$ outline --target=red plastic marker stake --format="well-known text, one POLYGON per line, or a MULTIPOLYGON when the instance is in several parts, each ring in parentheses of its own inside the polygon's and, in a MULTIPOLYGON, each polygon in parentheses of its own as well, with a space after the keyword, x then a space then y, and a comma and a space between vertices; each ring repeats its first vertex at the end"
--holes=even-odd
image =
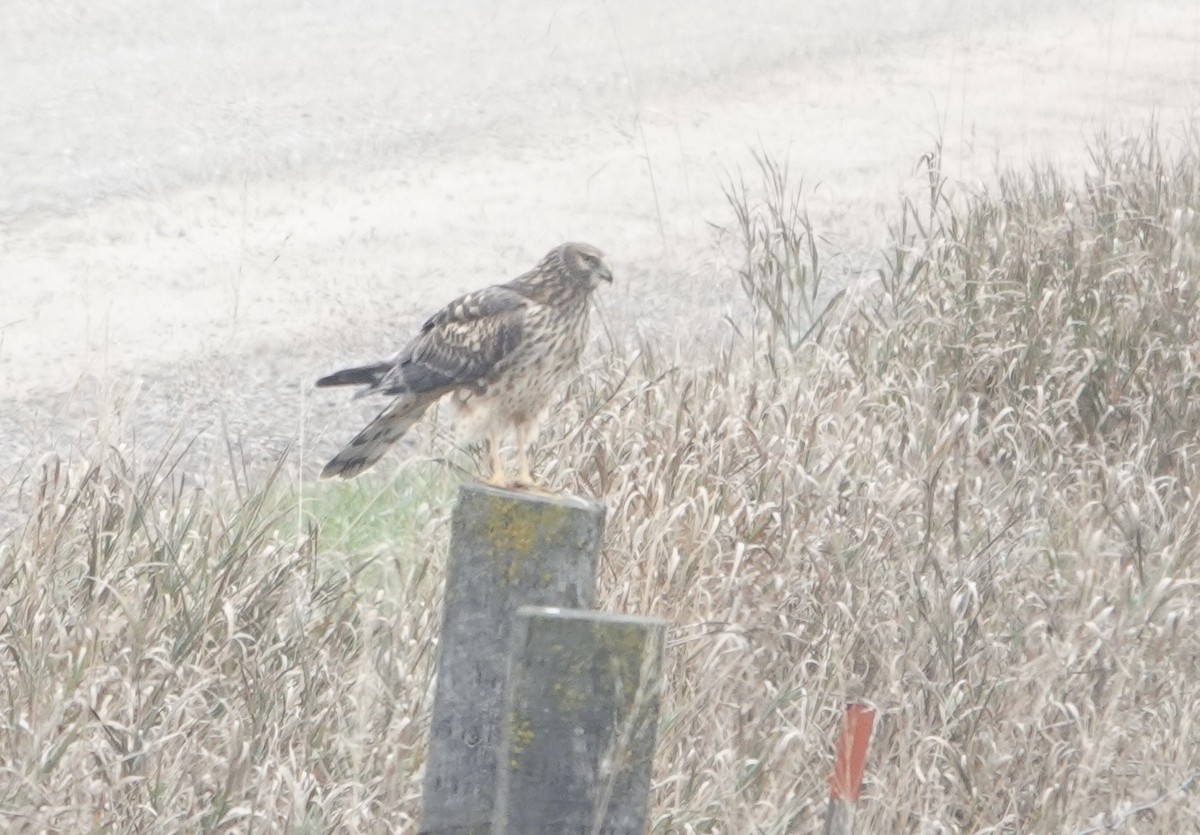
POLYGON ((875 714, 873 709, 861 704, 852 703, 847 705, 842 733, 837 743, 834 772, 830 780, 830 806, 825 831, 827 835, 852 835, 856 802, 859 797, 869 743, 875 714))

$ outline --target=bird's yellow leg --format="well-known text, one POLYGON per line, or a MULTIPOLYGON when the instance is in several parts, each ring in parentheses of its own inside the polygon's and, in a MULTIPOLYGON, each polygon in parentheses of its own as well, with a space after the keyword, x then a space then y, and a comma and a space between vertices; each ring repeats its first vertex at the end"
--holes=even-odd
POLYGON ((491 474, 485 483, 499 487, 508 487, 508 481, 503 469, 503 464, 500 451, 500 439, 498 433, 490 432, 488 438, 488 442, 491 465, 491 474))
POLYGON ((517 426, 516 432, 517 436, 519 471, 515 485, 522 487, 533 487, 535 484, 531 474, 528 453, 528 447, 529 441, 528 437, 530 428, 528 424, 522 423, 517 426))

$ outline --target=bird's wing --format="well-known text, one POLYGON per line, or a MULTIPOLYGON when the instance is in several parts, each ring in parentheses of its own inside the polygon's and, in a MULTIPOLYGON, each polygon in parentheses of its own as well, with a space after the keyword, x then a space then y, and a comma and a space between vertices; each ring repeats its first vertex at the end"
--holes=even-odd
POLYGON ((401 352, 393 369, 381 380, 377 390, 392 395, 408 392, 434 392, 468 384, 481 378, 520 343, 524 332, 525 313, 531 300, 507 286, 498 285, 465 295, 454 301, 426 321, 417 337, 401 352))

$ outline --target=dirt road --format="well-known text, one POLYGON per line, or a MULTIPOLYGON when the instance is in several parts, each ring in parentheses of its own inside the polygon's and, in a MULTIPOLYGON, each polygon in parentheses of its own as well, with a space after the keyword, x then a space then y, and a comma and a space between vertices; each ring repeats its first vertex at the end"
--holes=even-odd
POLYGON ((1044 157, 1081 169, 1087 140, 1099 127, 1140 132, 1155 113, 1167 136, 1181 134, 1194 109, 1200 72, 1200 1, 917 0, 753 0, 733 16, 725 2, 476 2, 408 3, 268 0, 249 11, 220 0, 147 4, 130 0, 49 4, 9 0, 0 25, 0 337, 0 486, 11 484, 46 452, 102 438, 156 445, 176 425, 188 436, 203 426, 241 441, 263 457, 295 440, 304 421, 305 446, 324 456, 356 428, 357 414, 336 395, 312 392, 311 380, 341 363, 391 353, 429 310, 461 291, 514 276, 563 239, 589 240, 609 252, 618 280, 603 302, 610 324, 670 337, 681 314, 716 321, 725 302, 724 258, 710 225, 730 223, 720 184, 758 148, 782 157, 813 186, 812 213, 852 271, 885 235, 884 221, 918 158, 941 135, 951 177, 971 183, 987 180, 996 165, 1044 157))

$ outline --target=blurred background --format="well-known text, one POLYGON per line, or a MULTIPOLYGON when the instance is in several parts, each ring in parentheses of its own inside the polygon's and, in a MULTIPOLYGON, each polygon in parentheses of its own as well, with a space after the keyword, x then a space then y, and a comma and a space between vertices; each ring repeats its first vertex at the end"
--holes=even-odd
POLYGON ((830 254, 826 268, 843 283, 872 270, 898 196, 921 187, 916 161, 941 142, 946 176, 973 189, 990 183, 997 167, 1041 159, 1080 171, 1096 131, 1140 130, 1156 115, 1166 137, 1182 133, 1193 113, 1200 55, 1200 2, 943 1, 919 2, 754 0, 732 17, 724 2, 348 2, 10 2, 0 24, 0 430, 0 475, 15 477, 46 451, 119 430, 148 442, 216 424, 268 459, 301 434, 324 454, 357 419, 336 394, 310 392, 310 381, 333 367, 394 352, 426 315, 457 293, 513 277, 563 239, 587 240, 608 252, 618 281, 600 302, 609 338, 680 337, 680 316, 689 316, 685 339, 716 339, 729 304, 731 212, 723 188, 752 170, 755 151, 787 163, 830 254))

